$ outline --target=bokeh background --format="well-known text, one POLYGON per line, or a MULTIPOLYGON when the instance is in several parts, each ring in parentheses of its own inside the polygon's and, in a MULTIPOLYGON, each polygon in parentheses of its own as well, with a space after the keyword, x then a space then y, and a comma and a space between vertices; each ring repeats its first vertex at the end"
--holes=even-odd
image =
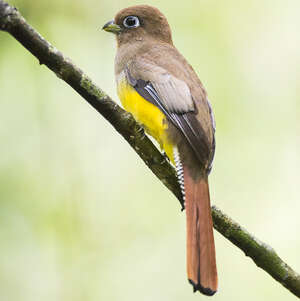
MULTIPOLYGON (((7 33, 0 34, 0 300, 10 301, 61 300, 67 301, 122 300, 189 300, 206 299, 199 294, 193 294, 185 273, 185 216, 175 198, 152 174, 128 145, 105 120, 68 86, 42 65, 7 33)), ((207 88, 217 121, 217 149, 213 171, 210 178, 212 202, 273 248, 296 270, 300 271, 299 253, 300 249, 299 133, 300 93, 300 0, 254 1, 227 0, 169 1, 150 0, 146 3, 158 7, 165 13, 173 30, 174 43, 193 66, 207 88)), ((29 22, 46 38, 84 70, 107 92, 116 100, 113 66, 116 47, 113 35, 98 30, 120 9, 131 5, 145 3, 140 1, 76 0, 12 0, 29 22)), ((215 231, 220 288, 215 300, 292 300, 296 298, 258 267, 238 249, 215 231)))

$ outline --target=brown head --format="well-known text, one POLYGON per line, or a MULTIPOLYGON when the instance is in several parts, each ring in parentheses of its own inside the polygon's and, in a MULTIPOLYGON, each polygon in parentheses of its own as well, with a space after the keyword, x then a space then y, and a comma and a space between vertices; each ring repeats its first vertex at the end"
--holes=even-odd
POLYGON ((126 8, 117 13, 113 21, 106 23, 103 27, 104 30, 116 34, 118 45, 127 43, 131 43, 135 41, 142 41, 147 38, 152 38, 152 39, 171 44, 173 44, 172 41, 171 30, 166 18, 157 8, 151 6, 145 5, 139 5, 126 8))

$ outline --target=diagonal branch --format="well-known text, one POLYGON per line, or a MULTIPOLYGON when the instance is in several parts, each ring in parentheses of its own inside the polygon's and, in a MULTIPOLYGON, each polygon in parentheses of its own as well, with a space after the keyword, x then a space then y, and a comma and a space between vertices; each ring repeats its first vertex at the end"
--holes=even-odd
MULTIPOLYGON (((182 204, 182 197, 174 168, 168 162, 165 158, 144 133, 143 129, 137 124, 130 114, 125 111, 114 102, 104 91, 97 87, 87 75, 59 51, 48 42, 35 30, 31 27, 17 10, 4 1, 0 0, 0 30, 8 32, 39 60, 39 64, 44 64, 75 90, 104 117, 110 122, 113 126, 126 140, 152 171, 175 196, 182 204)), ((260 241, 225 214, 219 209, 213 206, 212 209, 213 220, 215 229, 239 248, 254 261, 257 266, 263 269, 295 295, 300 297, 300 276, 280 258, 272 248, 260 241)))

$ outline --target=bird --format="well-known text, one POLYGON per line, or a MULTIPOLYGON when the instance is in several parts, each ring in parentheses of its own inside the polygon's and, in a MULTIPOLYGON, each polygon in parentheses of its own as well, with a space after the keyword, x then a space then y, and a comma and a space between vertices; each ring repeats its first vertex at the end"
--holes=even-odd
POLYGON ((173 44, 171 29, 166 18, 157 8, 147 5, 138 5, 122 9, 115 16, 113 20, 106 23, 102 29, 115 35, 117 44, 117 50, 115 58, 115 75, 118 95, 125 110, 131 113, 138 123, 145 129, 146 133, 153 137, 175 167, 182 194, 186 216, 186 245, 187 275, 188 281, 192 284, 194 292, 198 291, 210 297, 216 293, 218 285, 215 248, 208 181, 208 176, 211 170, 215 151, 215 120, 206 90, 192 67, 173 44))

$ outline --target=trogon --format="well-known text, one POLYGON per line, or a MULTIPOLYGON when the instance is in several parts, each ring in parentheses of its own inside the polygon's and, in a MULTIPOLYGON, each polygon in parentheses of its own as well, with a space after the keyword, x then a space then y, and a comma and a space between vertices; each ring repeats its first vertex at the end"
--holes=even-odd
POLYGON ((208 176, 210 172, 215 150, 215 124, 213 114, 204 87, 192 67, 173 45, 171 30, 166 18, 158 9, 147 5, 140 5, 126 8, 117 13, 113 21, 107 23, 102 27, 105 31, 114 33, 117 41, 117 53, 115 59, 115 72, 118 94, 124 108, 145 128, 146 132, 156 139, 176 169, 185 204, 187 231, 187 276, 195 291, 199 291, 206 295, 213 295, 217 290, 217 275, 215 249, 208 182, 208 176))

